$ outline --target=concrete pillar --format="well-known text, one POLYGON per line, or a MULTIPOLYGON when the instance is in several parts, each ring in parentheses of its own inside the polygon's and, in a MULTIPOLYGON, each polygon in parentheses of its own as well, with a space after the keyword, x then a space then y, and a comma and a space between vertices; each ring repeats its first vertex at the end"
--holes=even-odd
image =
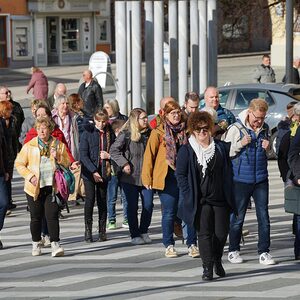
POLYGON ((153 6, 153 0, 147 0, 144 2, 145 16, 145 51, 146 73, 146 109, 148 114, 154 114, 154 39, 153 6))
POLYGON ((141 37, 141 1, 132 1, 132 59, 132 102, 133 108, 138 107, 144 108, 147 106, 143 103, 142 99, 141 84, 141 62, 142 58, 141 37))
POLYGON ((127 66, 126 57, 127 59, 126 46, 126 34, 126 3, 123 1, 115 1, 115 29, 116 35, 115 33, 116 55, 116 76, 118 84, 118 88, 116 97, 119 103, 120 109, 121 112, 127 114, 127 66))
POLYGON ((199 93, 203 93, 207 86, 208 81, 207 80, 208 69, 207 52, 207 0, 198 0, 199 23, 199 76, 200 88, 199 93))
POLYGON ((169 39, 169 47, 170 59, 169 63, 170 65, 169 84, 169 88, 170 94, 173 98, 178 99, 178 19, 177 0, 169 0, 168 13, 168 17, 169 39))
POLYGON ((286 0, 286 83, 290 83, 292 82, 293 72, 293 0, 286 0))
POLYGON ((217 46, 218 48, 217 37, 217 1, 215 0, 208 0, 207 3, 208 4, 207 9, 208 32, 208 67, 209 65, 208 72, 208 85, 217 86, 217 57, 218 51, 217 46))
POLYGON ((195 92, 199 93, 199 26, 198 17, 199 19, 198 12, 198 0, 190 0, 190 45, 191 67, 191 90, 195 92))
POLYGON ((187 16, 187 4, 188 4, 186 0, 178 0, 178 27, 179 31, 178 46, 178 54, 179 58, 178 62, 179 84, 178 100, 180 104, 183 104, 184 102, 185 93, 188 91, 188 43, 187 39, 188 35, 187 16))
MULTIPOLYGON (((126 42, 127 62, 127 99, 128 115, 132 108, 132 62, 132 54, 131 50, 132 33, 132 21, 131 23, 132 18, 131 3, 133 1, 122 1, 126 3, 126 29, 127 27, 126 42)), ((122 46, 125 47, 125 45, 122 46)))
POLYGON ((158 0, 154 2, 154 18, 155 22, 154 23, 154 57, 155 87, 155 112, 158 112, 160 108, 160 101, 164 95, 164 81, 163 73, 164 75, 163 64, 163 46, 164 38, 163 40, 164 28, 164 6, 163 8, 164 0, 158 0))

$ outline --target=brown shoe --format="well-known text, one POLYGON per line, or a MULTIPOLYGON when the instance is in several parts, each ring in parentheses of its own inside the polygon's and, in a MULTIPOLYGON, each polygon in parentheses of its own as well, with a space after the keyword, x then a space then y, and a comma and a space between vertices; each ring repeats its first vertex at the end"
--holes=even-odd
POLYGON ((176 222, 174 222, 174 235, 175 233, 176 237, 181 238, 183 237, 182 228, 181 224, 180 224, 176 222))

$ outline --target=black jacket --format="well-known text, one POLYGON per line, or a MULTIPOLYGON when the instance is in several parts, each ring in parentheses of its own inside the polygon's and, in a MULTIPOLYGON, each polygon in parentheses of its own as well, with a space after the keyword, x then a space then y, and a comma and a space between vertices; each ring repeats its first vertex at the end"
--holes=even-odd
POLYGON ((84 81, 80 86, 78 92, 78 93, 83 100, 84 102, 84 107, 83 109, 88 116, 92 117, 97 110, 102 109, 103 105, 103 98, 102 89, 98 82, 94 80, 92 80, 90 84, 86 87, 86 83, 84 81))
POLYGON ((84 130, 81 136, 80 141, 79 148, 80 154, 80 158, 82 165, 82 171, 81 176, 85 179, 93 181, 93 173, 98 171, 101 177, 105 179, 109 179, 111 175, 107 173, 107 163, 111 164, 108 159, 103 161, 106 162, 101 164, 101 168, 99 168, 100 150, 104 150, 107 149, 107 144, 108 142, 106 132, 108 132, 109 139, 110 139, 109 143, 111 146, 115 139, 115 136, 109 124, 107 124, 105 128, 105 132, 103 138, 103 149, 100 149, 100 133, 98 129, 93 125, 95 124, 87 123, 84 126, 84 130))
POLYGON ((2 126, 2 122, 0 122, 0 176, 4 176, 8 171, 8 163, 7 152, 6 141, 4 132, 4 128, 2 126))
MULTIPOLYGON (((175 172, 179 189, 178 217, 191 226, 193 227, 198 207, 198 199, 201 198, 200 181, 199 175, 197 169, 197 160, 196 155, 189 143, 182 146, 179 150, 176 163, 176 172, 175 172)), ((217 150, 218 148, 224 160, 223 182, 215 188, 223 188, 226 201, 233 211, 235 211, 234 205, 233 180, 233 174, 231 162, 229 155, 230 144, 222 141, 215 140, 217 150)))
MULTIPOLYGON (((300 79, 298 69, 293 67, 292 80, 292 82, 290 82, 294 84, 298 84, 300 83, 300 79)), ((282 80, 283 83, 286 83, 286 76, 285 74, 282 80)))
POLYGON ((297 184, 297 180, 300 179, 300 128, 299 126, 294 137, 290 139, 290 144, 288 156, 288 163, 292 174, 290 178, 294 180, 292 181, 297 184))

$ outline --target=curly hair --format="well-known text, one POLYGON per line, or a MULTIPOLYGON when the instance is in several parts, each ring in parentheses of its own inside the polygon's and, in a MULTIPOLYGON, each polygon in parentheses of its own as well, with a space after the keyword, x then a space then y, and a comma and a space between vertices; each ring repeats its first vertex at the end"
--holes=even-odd
POLYGON ((8 118, 10 117, 10 113, 9 115, 8 112, 12 113, 13 106, 11 102, 7 101, 1 101, 0 104, 0 117, 4 118, 8 118))
POLYGON ((188 119, 187 125, 188 131, 188 132, 192 134, 195 131, 204 126, 208 126, 208 129, 210 133, 212 133, 214 128, 214 122, 212 117, 211 114, 205 111, 196 111, 192 113, 191 113, 188 119))
POLYGON ((74 112, 79 112, 83 107, 84 102, 83 100, 78 93, 71 93, 67 98, 67 99, 69 103, 70 109, 74 112))

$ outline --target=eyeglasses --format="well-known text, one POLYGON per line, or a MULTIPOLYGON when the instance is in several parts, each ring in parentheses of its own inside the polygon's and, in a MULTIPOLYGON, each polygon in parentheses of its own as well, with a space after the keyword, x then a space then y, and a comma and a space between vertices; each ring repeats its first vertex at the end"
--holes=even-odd
POLYGON ((178 115, 176 116, 181 115, 181 111, 173 111, 169 113, 173 118, 175 116, 178 115))
POLYGON ((258 117, 252 112, 251 112, 256 121, 264 121, 266 118, 266 116, 262 117, 258 117))
POLYGON ((4 92, 1 92, 0 94, 5 94, 7 95, 11 92, 8 91, 4 92))
POLYGON ((207 133, 209 131, 209 127, 207 126, 203 126, 205 127, 200 127, 196 129, 195 128, 195 132, 199 134, 199 133, 204 132, 202 133, 207 133))

